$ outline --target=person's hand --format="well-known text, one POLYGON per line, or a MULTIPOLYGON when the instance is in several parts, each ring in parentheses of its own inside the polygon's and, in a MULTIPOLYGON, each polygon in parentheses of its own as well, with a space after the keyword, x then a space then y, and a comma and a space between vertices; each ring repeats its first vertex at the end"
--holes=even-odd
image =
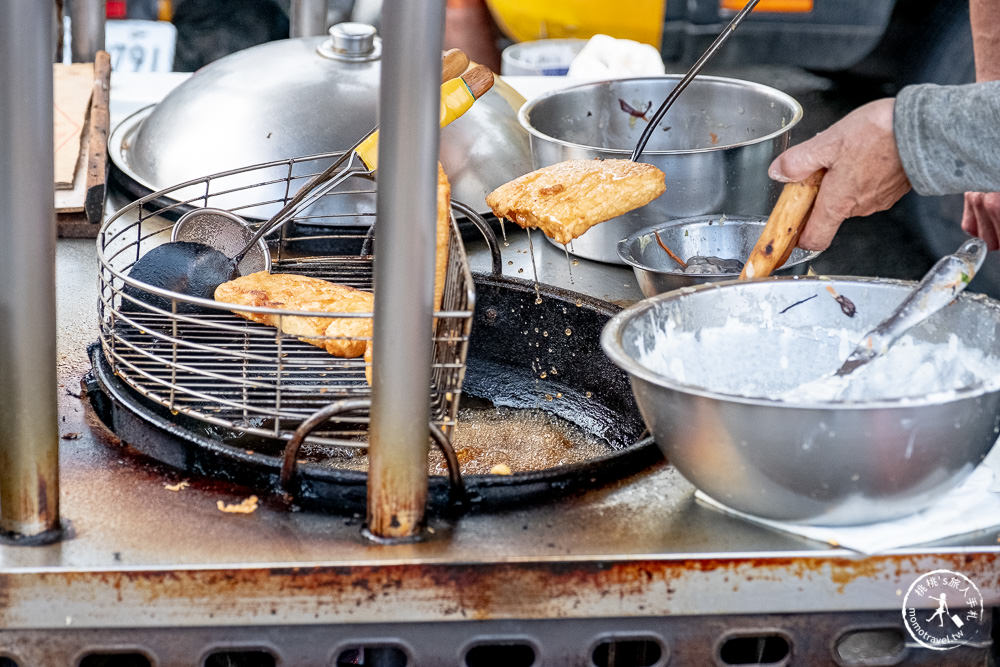
POLYGON ((893 132, 893 115, 894 99, 888 98, 869 103, 855 110, 820 134, 787 150, 776 158, 768 169, 771 179, 783 182, 801 181, 820 168, 827 168, 812 211, 799 239, 798 246, 810 250, 822 250, 827 248, 844 220, 849 217, 866 215, 889 208, 905 194, 911 187, 900 160, 893 132))
POLYGON ((966 192, 965 196, 962 229, 969 234, 980 238, 985 241, 989 250, 997 250, 1000 246, 1000 193, 966 192))

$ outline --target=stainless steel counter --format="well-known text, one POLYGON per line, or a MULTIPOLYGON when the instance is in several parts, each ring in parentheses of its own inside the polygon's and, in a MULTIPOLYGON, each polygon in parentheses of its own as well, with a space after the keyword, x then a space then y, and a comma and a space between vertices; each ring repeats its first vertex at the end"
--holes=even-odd
MULTIPOLYGON (((46 547, 0 547, 0 625, 5 628, 142 625, 269 622, 259 605, 276 609, 287 622, 427 620, 475 616, 481 618, 789 612, 896 608, 901 593, 918 574, 937 568, 959 569, 978 583, 990 605, 1000 603, 999 533, 994 531, 872 558, 757 527, 697 504, 691 486, 665 464, 614 485, 558 503, 494 515, 467 516, 450 525, 437 520, 430 540, 415 545, 374 546, 361 537, 359 521, 308 513, 288 513, 267 501, 251 515, 222 514, 215 503, 242 500, 240 492, 198 479, 178 492, 164 487, 179 480, 177 474, 134 457, 101 429, 93 429, 78 383, 89 366, 84 348, 96 337, 94 251, 90 240, 61 240, 58 247, 59 382, 63 516, 71 525, 71 538, 46 547), (349 583, 362 580, 388 587, 375 597, 349 583), (293 596, 282 595, 301 579, 313 582, 293 596)), ((608 285, 625 270, 580 261, 575 285, 608 285)), ((534 243, 541 279, 565 268, 565 258, 556 247, 534 243)), ((522 256, 513 234, 505 256, 522 256)))

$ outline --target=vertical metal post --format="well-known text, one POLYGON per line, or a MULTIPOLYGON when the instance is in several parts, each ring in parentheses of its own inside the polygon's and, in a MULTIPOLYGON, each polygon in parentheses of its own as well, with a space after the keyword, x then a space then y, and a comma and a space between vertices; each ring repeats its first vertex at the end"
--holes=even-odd
POLYGON ((382 30, 383 46, 379 111, 380 133, 374 277, 375 282, 373 388, 370 434, 368 496, 368 529, 378 537, 403 537, 415 534, 422 526, 427 494, 427 457, 429 442, 429 394, 431 375, 437 167, 444 0, 387 0, 383 6, 382 30))
POLYGON ((53 117, 52 2, 35 0, 10 0, 0 4, 0 207, 0 407, 0 531, 17 536, 37 535, 58 527, 58 439, 56 390, 55 246, 56 240, 53 175, 53 117))
POLYGON ((106 0, 72 0, 69 6, 71 25, 71 46, 72 62, 94 62, 98 51, 105 50, 106 0))
POLYGON ((327 31, 327 0, 291 0, 290 9, 290 27, 290 38, 325 35, 327 31))

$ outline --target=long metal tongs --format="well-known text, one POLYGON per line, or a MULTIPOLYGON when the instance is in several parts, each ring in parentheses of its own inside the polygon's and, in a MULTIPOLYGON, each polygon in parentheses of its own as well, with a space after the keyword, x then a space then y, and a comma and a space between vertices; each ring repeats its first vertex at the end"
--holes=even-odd
POLYGON ((726 27, 691 67, 672 90, 656 111, 642 133, 632 154, 630 160, 634 162, 638 160, 655 129, 667 111, 704 66, 728 39, 743 20, 756 6, 760 0, 750 0, 733 18, 726 27))
MULTIPOLYGON (((378 133, 377 129, 332 165, 306 183, 286 205, 270 220, 263 224, 233 257, 205 243, 173 241, 159 245, 137 259, 128 274, 132 280, 154 288, 206 299, 213 298, 215 289, 221 284, 239 276, 239 262, 264 236, 290 220, 299 212, 348 178, 354 176, 371 176, 378 168, 378 133)), ((488 68, 477 64, 460 76, 442 84, 440 122, 442 127, 464 114, 494 84, 494 75, 488 68)), ((129 284, 126 289, 130 300, 147 302, 158 307, 172 306, 155 292, 129 284)))
MULTIPOLYGON (((259 227, 243 248, 232 257, 237 267, 243 258, 259 240, 276 230, 308 208, 349 178, 358 175, 370 175, 374 170, 373 160, 358 151, 365 145, 376 146, 374 136, 379 128, 377 124, 343 153, 333 164, 307 181, 285 205, 270 219, 259 227), (361 171, 354 171, 357 166, 361 166, 361 171), (355 161, 360 161, 363 165, 355 165, 355 161)), ((460 49, 451 49, 442 55, 442 77, 443 83, 461 76, 470 63, 468 57, 460 49)), ((473 96, 477 98, 485 91, 473 91, 473 96)))

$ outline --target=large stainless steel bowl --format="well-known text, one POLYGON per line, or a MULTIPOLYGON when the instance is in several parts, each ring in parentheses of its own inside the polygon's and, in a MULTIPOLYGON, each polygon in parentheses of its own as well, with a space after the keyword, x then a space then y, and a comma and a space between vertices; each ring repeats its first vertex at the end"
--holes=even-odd
MULTIPOLYGON (((676 254, 685 260, 693 256, 712 256, 724 259, 735 259, 745 263, 766 224, 766 218, 757 216, 723 216, 715 214, 680 219, 644 228, 617 243, 618 253, 623 262, 632 267, 641 291, 647 297, 680 288, 710 282, 718 282, 736 279, 740 273, 687 273, 657 244, 656 235, 676 254)), ((785 263, 775 271, 775 275, 800 275, 805 273, 809 265, 821 252, 796 248, 785 263)))
MULTIPOLYGON (((669 461, 699 489, 732 508, 765 518, 819 524, 860 524, 895 518, 921 510, 962 481, 988 453, 1000 430, 1000 390, 979 386, 907 398, 859 402, 784 401, 721 393, 718 387, 734 376, 758 383, 765 397, 789 375, 816 377, 839 366, 806 343, 784 371, 772 349, 775 330, 766 326, 769 320, 805 330, 814 327, 845 328, 860 335, 886 316, 913 287, 912 283, 871 279, 774 278, 761 281, 705 284, 646 299, 615 316, 602 332, 602 346, 609 357, 629 374, 640 412, 669 461), (726 356, 714 379, 688 365, 683 382, 675 373, 656 372, 638 361, 659 331, 668 326, 693 332, 734 322, 728 318, 759 326, 758 333, 724 341, 714 353, 726 356), (827 286, 852 300, 858 313, 849 319, 828 292, 827 286)), ((910 333, 919 340, 944 344, 952 333, 968 346, 995 355, 1000 351, 1000 303, 979 295, 962 294, 956 301, 910 333)))
MULTIPOLYGON (((713 213, 732 215, 766 215, 776 199, 779 186, 767 177, 767 165, 788 146, 788 132, 802 118, 802 107, 790 96, 770 87, 736 79, 702 76, 695 79, 670 109, 649 142, 640 160, 654 164, 666 173, 667 191, 648 205, 595 227, 568 245, 574 255, 611 263, 621 263, 616 250, 617 241, 644 227, 671 219, 713 213)), ((681 77, 674 75, 587 83, 547 93, 528 101, 518 112, 518 121, 529 132, 533 167, 538 168, 569 159, 604 158, 628 158, 647 122, 623 110, 622 101, 634 109, 656 108, 681 77)))

